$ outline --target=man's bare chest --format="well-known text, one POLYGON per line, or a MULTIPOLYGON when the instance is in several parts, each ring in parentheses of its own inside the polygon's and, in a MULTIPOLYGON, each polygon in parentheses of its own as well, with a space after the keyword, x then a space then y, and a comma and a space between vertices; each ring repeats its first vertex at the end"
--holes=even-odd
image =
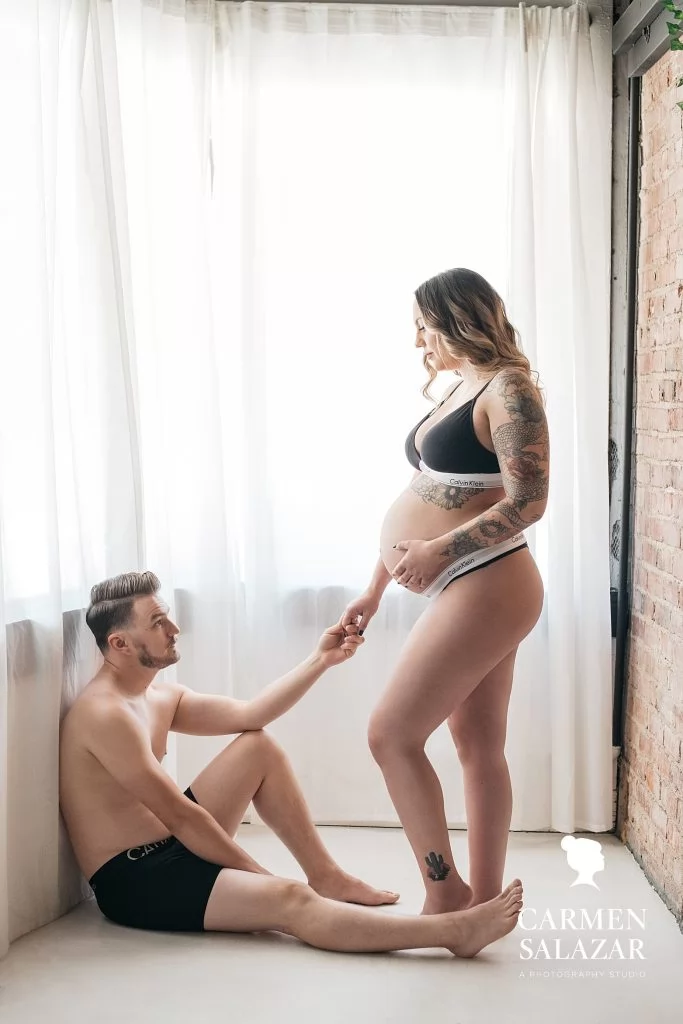
POLYGON ((177 703, 177 696, 171 691, 163 691, 149 696, 142 702, 137 702, 130 705, 130 710, 138 719, 149 737, 150 745, 156 759, 161 762, 166 754, 168 747, 168 736, 172 726, 177 703))

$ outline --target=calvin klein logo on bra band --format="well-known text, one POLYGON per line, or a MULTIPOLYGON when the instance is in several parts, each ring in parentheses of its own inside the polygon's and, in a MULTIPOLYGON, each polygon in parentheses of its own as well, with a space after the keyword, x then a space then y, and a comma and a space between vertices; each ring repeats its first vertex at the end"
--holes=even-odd
POLYGON ((156 842, 147 844, 127 850, 127 858, 133 861, 139 860, 145 856, 168 843, 172 837, 168 837, 156 842))

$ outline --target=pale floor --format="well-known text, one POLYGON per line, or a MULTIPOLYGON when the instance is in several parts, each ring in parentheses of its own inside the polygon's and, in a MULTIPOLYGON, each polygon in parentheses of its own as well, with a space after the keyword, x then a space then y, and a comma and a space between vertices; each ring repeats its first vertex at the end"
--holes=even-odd
MULTIPOLYGON (((683 1020, 683 934, 629 852, 612 835, 601 836, 606 870, 595 877, 600 889, 570 885, 576 875, 567 866, 558 834, 515 833, 510 836, 506 882, 519 875, 525 886, 525 902, 538 924, 548 908, 558 921, 561 908, 618 909, 644 914, 645 930, 633 921, 632 930, 590 931, 517 930, 471 960, 459 960, 440 950, 364 955, 323 952, 309 948, 286 936, 196 935, 162 934, 124 929, 105 921, 92 901, 84 904, 60 920, 16 942, 0 966, 0 1021, 4 1024, 119 1024, 180 1024, 229 1021, 233 1024, 338 1024, 415 1024, 425 1021, 455 1024, 525 1024, 536 1022, 602 1024, 606 1022, 678 1024, 683 1020), (620 948, 628 958, 630 938, 640 938, 645 959, 589 959, 596 950, 601 957, 620 948), (553 958, 560 938, 559 959, 544 959, 539 944, 543 938, 553 958), (570 958, 581 938, 588 959, 570 958), (522 960, 522 939, 537 957, 522 960)), ((327 845, 345 868, 375 884, 402 892, 402 901, 390 913, 417 913, 422 905, 419 881, 405 837, 398 829, 321 828, 327 845)), ((239 842, 271 870, 292 877, 302 877, 289 854, 263 826, 243 826, 239 842)), ((466 877, 466 832, 452 835, 457 864, 466 877)))

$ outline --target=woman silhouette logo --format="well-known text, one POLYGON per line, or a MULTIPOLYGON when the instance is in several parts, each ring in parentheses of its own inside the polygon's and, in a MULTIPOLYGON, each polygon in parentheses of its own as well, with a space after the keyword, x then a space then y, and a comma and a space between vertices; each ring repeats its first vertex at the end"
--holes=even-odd
POLYGON ((591 885, 599 890, 599 886, 593 881, 593 875, 605 868, 605 860, 600 843, 594 840, 583 838, 577 838, 572 835, 565 835, 561 841, 561 847, 566 853, 568 866, 579 873, 577 877, 571 884, 572 887, 576 885, 591 885))

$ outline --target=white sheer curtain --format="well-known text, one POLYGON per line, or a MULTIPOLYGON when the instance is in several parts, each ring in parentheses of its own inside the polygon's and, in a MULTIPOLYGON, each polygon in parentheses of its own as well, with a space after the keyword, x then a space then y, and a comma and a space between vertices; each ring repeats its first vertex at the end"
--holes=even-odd
MULTIPOLYGON (((254 688, 308 651, 317 634, 370 578, 382 514, 411 472, 403 453, 403 438, 422 411, 420 359, 411 347, 410 292, 422 279, 450 266, 475 266, 502 291, 547 391, 553 450, 552 493, 548 517, 529 535, 548 587, 544 617, 519 654, 507 747, 515 794, 512 829, 600 830, 611 827, 610 659, 607 506, 610 77, 608 35, 589 28, 587 8, 517 10, 220 4, 216 107, 232 115, 214 119, 215 188, 232 248, 233 310, 240 311, 245 364, 244 401, 253 414, 241 445, 250 466, 244 489, 248 566, 245 576, 254 688)), ((361 657, 324 681, 275 730, 290 751, 318 821, 396 822, 395 813, 365 741, 365 724, 423 601, 390 586, 361 657)), ((465 824, 460 772, 449 735, 444 727, 431 738, 429 752, 445 784, 449 821, 465 824)))
MULTIPOLYGON (((6 285, 0 307, 0 416, 2 583, 0 606, 8 643, 0 716, 8 734, 0 776, 0 945, 56 916, 80 897, 80 884, 58 815, 57 761, 59 716, 98 665, 99 656, 82 614, 93 582, 129 569, 153 568, 161 578, 165 596, 185 632, 178 678, 209 691, 229 688, 238 675, 231 663, 242 629, 231 472, 232 363, 219 374, 226 360, 211 279, 212 248, 207 125, 202 113, 211 96, 212 33, 209 7, 177 6, 171 14, 149 4, 41 0, 25 3, 10 5, 0 33, 3 119, 13 143, 1 168, 4 236, 0 242, 1 278, 6 285)), ((221 743, 211 740, 197 749, 187 748, 180 768, 170 747, 168 768, 191 776, 221 743)))
MULTIPOLYGON (((553 482, 549 514, 530 536, 547 585, 546 611, 519 658, 507 743, 516 801, 512 829, 603 829, 611 827, 611 774, 607 503, 610 79, 608 33, 589 29, 585 6, 553 11, 119 0, 17 0, 4 6, 0 58, 6 153, 0 172, 2 206, 0 348, 0 637, 8 643, 0 668, 0 824, 0 945, 55 916, 80 897, 80 884, 59 824, 57 793, 58 720, 99 661, 82 617, 92 582, 133 567, 154 569, 184 633, 177 677, 196 688, 247 696, 301 659, 372 573, 382 513, 411 473, 402 451, 404 436, 423 411, 421 363, 412 345, 411 292, 421 280, 449 266, 474 266, 502 291, 547 390, 553 445, 553 482)), ((328 676, 277 726, 319 822, 396 822, 395 813, 365 743, 366 722, 423 601, 391 585, 360 657, 328 676)), ((449 738, 439 729, 429 750, 444 782, 450 822, 465 824, 459 770, 449 738)), ((168 766, 185 785, 220 744, 181 738, 168 766)))

